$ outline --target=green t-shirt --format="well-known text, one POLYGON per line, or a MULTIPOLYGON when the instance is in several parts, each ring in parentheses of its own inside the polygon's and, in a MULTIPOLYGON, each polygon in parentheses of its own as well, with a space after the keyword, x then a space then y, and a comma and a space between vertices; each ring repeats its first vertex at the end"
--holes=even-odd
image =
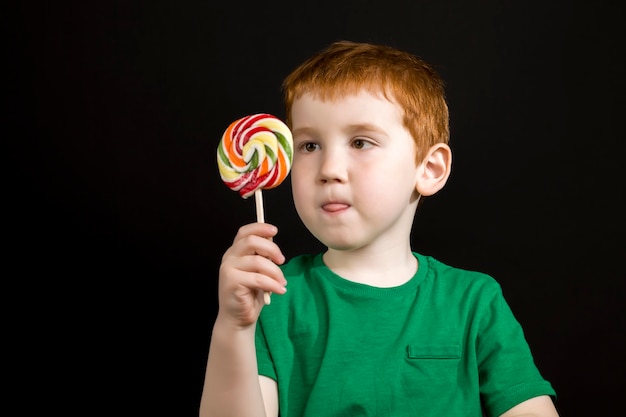
POLYGON ((288 292, 283 296, 273 295, 271 304, 263 308, 256 331, 257 356, 259 373, 278 381, 280 417, 377 416, 466 417, 481 416, 481 400, 489 416, 497 416, 524 400, 541 395, 555 395, 554 388, 539 374, 521 328, 503 297, 499 284, 486 274, 450 267, 432 258, 415 253, 419 266, 416 275, 404 285, 390 288, 379 288, 344 280, 324 265, 321 254, 298 256, 282 267, 288 283, 288 292))

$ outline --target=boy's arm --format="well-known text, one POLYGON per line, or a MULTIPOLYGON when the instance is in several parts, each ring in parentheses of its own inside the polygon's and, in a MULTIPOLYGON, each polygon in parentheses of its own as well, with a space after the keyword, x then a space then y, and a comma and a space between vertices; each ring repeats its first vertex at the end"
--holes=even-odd
POLYGON ((263 292, 270 291, 279 294, 284 294, 286 281, 278 265, 286 260, 277 245, 268 239, 276 234, 278 230, 273 226, 262 222, 241 226, 231 247, 225 252, 220 266, 218 292, 219 310, 213 327, 199 412, 200 417, 227 416, 266 417, 266 408, 270 412, 267 417, 274 417, 278 415, 277 387, 273 389, 265 380, 261 380, 258 374, 255 339, 256 325, 260 312, 264 305, 263 292))
POLYGON ((525 401, 515 406, 504 413, 499 417, 558 417, 558 414, 552 400, 549 396, 538 396, 525 401))
POLYGON ((200 417, 221 416, 254 416, 265 417, 264 405, 257 372, 254 338, 254 327, 242 330, 231 326, 223 320, 218 317, 213 328, 200 406, 200 417))

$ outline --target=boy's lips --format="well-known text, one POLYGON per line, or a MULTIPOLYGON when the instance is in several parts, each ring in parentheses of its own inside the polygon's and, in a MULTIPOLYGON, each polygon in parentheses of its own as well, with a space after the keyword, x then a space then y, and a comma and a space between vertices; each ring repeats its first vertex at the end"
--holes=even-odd
POLYGON ((350 205, 346 203, 338 202, 327 202, 322 205, 322 209, 327 212, 338 212, 346 209, 350 207, 350 205))

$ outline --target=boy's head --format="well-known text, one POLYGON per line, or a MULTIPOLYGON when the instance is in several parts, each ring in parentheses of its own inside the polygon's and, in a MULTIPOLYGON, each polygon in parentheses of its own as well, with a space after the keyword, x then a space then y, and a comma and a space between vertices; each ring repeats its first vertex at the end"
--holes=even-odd
POLYGON ((397 102, 404 111, 404 124, 415 140, 417 152, 416 158, 418 163, 422 160, 427 150, 436 143, 449 143, 449 114, 442 80, 432 67, 414 55, 388 46, 342 41, 338 41, 307 60, 293 71, 284 81, 283 86, 287 124, 291 127, 291 111, 294 100, 307 93, 324 100, 332 100, 354 94, 364 90, 374 94, 383 94, 388 100, 397 102))

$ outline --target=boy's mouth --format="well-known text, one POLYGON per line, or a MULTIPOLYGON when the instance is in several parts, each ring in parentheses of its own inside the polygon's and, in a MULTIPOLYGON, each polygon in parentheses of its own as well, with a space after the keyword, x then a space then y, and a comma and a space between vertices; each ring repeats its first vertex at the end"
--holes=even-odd
POLYGON ((329 202, 322 205, 322 209, 325 211, 330 212, 338 212, 346 209, 350 207, 350 205, 345 203, 335 202, 329 202))

